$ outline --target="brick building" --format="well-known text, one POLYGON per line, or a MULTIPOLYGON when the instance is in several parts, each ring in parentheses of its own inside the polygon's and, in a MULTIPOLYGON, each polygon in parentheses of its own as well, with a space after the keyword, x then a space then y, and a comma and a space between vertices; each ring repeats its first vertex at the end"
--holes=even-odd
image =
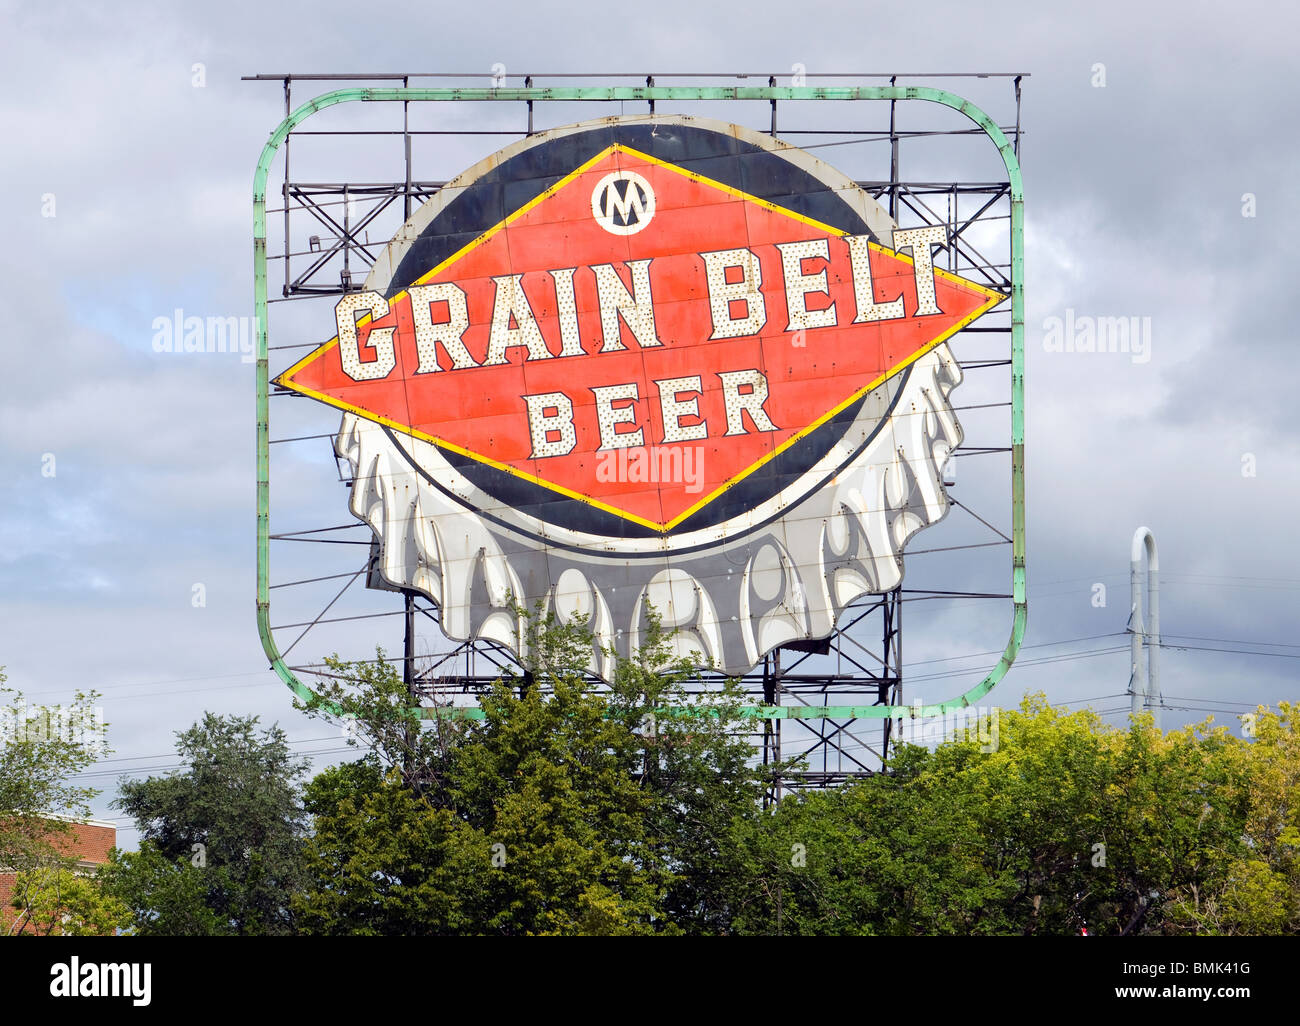
MULTIPOLYGON (((53 831, 49 839, 61 855, 77 858, 77 869, 89 872, 108 861, 109 853, 116 843, 116 827, 113 823, 92 820, 70 822, 70 832, 53 831)), ((7 867, 0 867, 0 935, 8 934, 19 914, 10 904, 15 882, 16 873, 4 871, 7 867)))

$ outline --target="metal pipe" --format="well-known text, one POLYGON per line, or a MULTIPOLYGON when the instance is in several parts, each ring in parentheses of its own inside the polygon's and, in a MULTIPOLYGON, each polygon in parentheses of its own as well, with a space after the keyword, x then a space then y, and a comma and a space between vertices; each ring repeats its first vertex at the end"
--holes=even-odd
POLYGON ((1158 656, 1160 639, 1158 588, 1158 553, 1153 533, 1146 526, 1138 527, 1133 538, 1130 558, 1132 618, 1130 623, 1131 639, 1132 676, 1130 685, 1131 699, 1131 712, 1135 717, 1143 707, 1152 710, 1156 727, 1160 728, 1162 699, 1159 685, 1158 656), (1142 560, 1144 547, 1147 561, 1146 584, 1146 617, 1144 613, 1141 583, 1142 560), (1149 620, 1149 629, 1143 624, 1149 620))

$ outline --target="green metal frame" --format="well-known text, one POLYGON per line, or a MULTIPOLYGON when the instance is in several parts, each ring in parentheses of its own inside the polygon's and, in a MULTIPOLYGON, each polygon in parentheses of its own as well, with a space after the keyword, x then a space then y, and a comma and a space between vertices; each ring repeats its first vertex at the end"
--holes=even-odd
MULTIPOLYGON (((269 391, 267 293, 266 184, 273 159, 291 131, 318 111, 347 102, 532 101, 631 101, 916 100, 934 102, 958 111, 980 127, 998 148, 1007 170, 1010 194, 1012 359, 1012 627, 1004 652, 980 683, 953 699, 926 706, 747 706, 741 713, 758 719, 874 719, 937 716, 968 707, 990 691, 1004 676, 1018 655, 1027 620, 1025 537, 1024 450, 1024 378, 1023 193, 1021 172, 1014 148, 996 123, 976 105, 948 91, 927 87, 647 87, 479 88, 352 88, 323 93, 292 112, 274 129, 257 163, 254 184, 254 257, 257 340, 257 624, 263 647, 277 675, 304 702, 315 695, 286 665, 271 634, 269 594, 269 391)), ((423 718, 446 716, 480 718, 481 708, 420 708, 413 711, 423 718)), ((665 713, 697 714, 698 710, 680 709, 665 713)))

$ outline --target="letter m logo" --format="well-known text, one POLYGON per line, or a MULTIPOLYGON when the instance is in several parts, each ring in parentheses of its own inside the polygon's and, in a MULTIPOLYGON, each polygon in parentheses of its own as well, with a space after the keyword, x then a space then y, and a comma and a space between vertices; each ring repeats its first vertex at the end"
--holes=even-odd
POLYGON ((655 213, 655 194, 648 181, 640 175, 630 171, 618 171, 601 178, 592 193, 592 213, 597 222, 604 230, 616 235, 631 235, 641 231, 649 224, 655 213))

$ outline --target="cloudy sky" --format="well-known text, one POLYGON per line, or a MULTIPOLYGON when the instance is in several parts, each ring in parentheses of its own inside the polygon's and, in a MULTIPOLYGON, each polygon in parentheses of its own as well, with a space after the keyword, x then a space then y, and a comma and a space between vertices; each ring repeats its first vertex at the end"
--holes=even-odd
MULTIPOLYGON (((251 189, 254 162, 283 109, 279 84, 240 82, 241 75, 292 72, 466 72, 466 84, 485 85, 494 65, 520 72, 880 72, 1024 72, 1030 622, 1025 657, 991 698, 1011 706, 1027 691, 1118 710, 1129 678, 1126 643, 1128 547, 1135 527, 1149 524, 1160 542, 1164 634, 1192 648, 1164 652, 1165 726, 1253 707, 1299 697, 1294 631, 1300 586, 1294 521, 1300 454, 1292 429, 1294 328, 1288 313, 1297 263, 1296 102, 1290 80, 1296 16, 1272 5, 1098 3, 1067 12, 1055 5, 760 3, 744 6, 670 2, 628 9, 508 3, 485 5, 272 5, 237 2, 215 5, 4 3, 0 158, 10 239, 3 252, 7 322, 0 408, 0 665, 31 702, 58 703, 78 687, 100 690, 115 753, 84 779, 104 788, 103 816, 119 775, 174 765, 173 736, 207 711, 252 712, 286 727, 299 751, 333 759, 342 745, 337 729, 300 717, 264 659, 254 626, 254 368, 237 354, 155 353, 156 318, 249 316, 252 312, 251 189), (1068 316, 1149 318, 1149 354, 1047 352, 1043 337, 1068 316)), ((909 673, 932 675, 905 693, 931 700, 963 690, 991 659, 952 657, 1002 648, 1010 616, 1006 604, 919 604, 907 610, 909 673)), ((347 522, 349 515, 326 442, 276 455, 276 530, 347 522)), ((305 175, 357 180, 397 154, 381 139, 363 151, 302 148, 305 175)), ((447 179, 505 140, 491 137, 417 146, 416 178, 447 179)), ((325 636, 303 657, 401 644, 392 621, 372 621, 325 636)), ((954 493, 1005 525, 1004 481, 969 459, 954 493)), ((945 579, 1006 588, 1005 549, 987 563, 908 566, 933 587, 945 579)), ((333 430, 337 415, 302 399, 273 408, 273 437, 333 430)), ((295 342, 319 342, 322 306, 284 303, 272 330, 295 342)), ((347 569, 332 545, 286 555, 281 572, 347 569)), ((822 154, 858 177, 878 177, 880 152, 849 146, 822 154)), ((999 117, 1014 109, 1006 80, 960 83, 999 117)), ((443 113, 443 126, 501 125, 504 111, 443 113)), ((956 517, 920 537, 928 544, 962 528, 956 517)), ((555 111, 540 116, 553 125, 592 113, 555 111)), ((371 110, 330 121, 359 126, 371 110)), ((295 100, 311 97, 315 83, 298 83, 295 100)), ((385 608, 373 594, 350 608, 385 608)))

